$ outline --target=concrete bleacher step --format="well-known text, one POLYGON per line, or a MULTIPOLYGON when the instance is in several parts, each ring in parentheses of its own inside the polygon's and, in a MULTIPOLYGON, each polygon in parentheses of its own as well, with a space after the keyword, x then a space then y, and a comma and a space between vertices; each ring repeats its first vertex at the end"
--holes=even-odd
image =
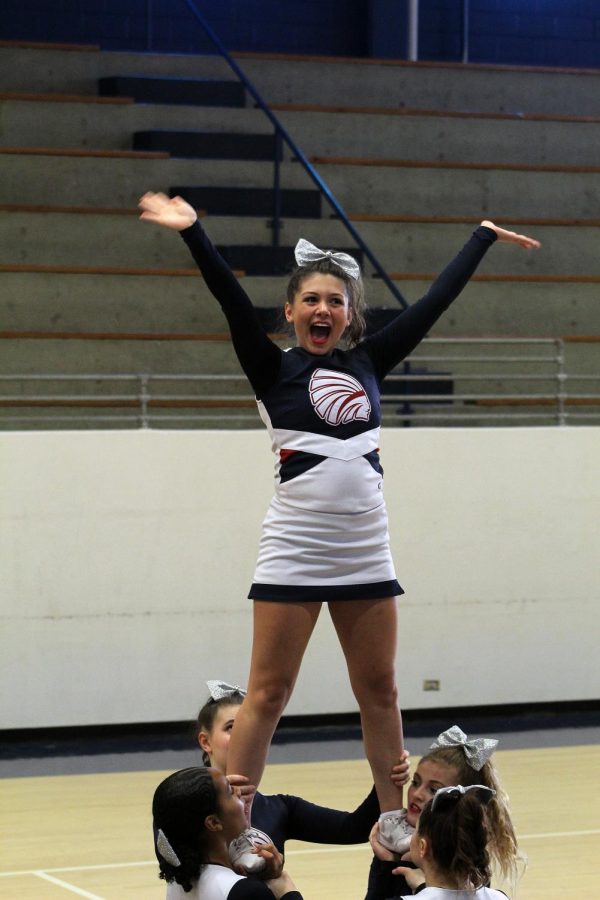
MULTIPOLYGON (((283 110, 276 112, 282 124, 308 155, 343 156, 351 149, 353 155, 373 159, 389 157, 391 151, 399 158, 418 158, 425 160, 500 161, 504 163, 593 165, 598 162, 596 148, 600 140, 600 119, 582 118, 557 119, 475 114, 452 114, 438 111, 400 110, 378 111, 365 107, 363 112, 328 112, 321 106, 305 106, 305 111, 283 110)), ((0 143, 7 145, 36 145, 43 133, 45 145, 61 147, 130 148, 133 132, 161 129, 172 130, 226 131, 230 133, 272 134, 274 128, 261 111, 254 108, 197 107, 107 102, 110 98, 64 96, 48 94, 0 94, 3 127, 0 136, 0 143)))
POLYGON ((169 155, 167 151, 134 150, 121 148, 117 149, 72 147, 32 146, 28 145, 16 146, 0 146, 0 154, 8 156, 19 156, 26 157, 33 156, 56 157, 87 158, 122 159, 142 160, 151 159, 155 160, 168 159, 169 155))
POLYGON ((257 134, 245 134, 210 131, 188 131, 153 130, 149 131, 138 131, 133 134, 133 148, 138 150, 167 152, 170 156, 182 158, 244 160, 261 160, 268 161, 281 160, 282 152, 273 135, 257 134))
MULTIPOLYGON (((198 340, 193 336, 175 340, 161 340, 158 334, 155 339, 142 340, 135 338, 87 337, 85 332, 81 337, 82 338, 57 336, 12 338, 3 340, 0 364, 0 375, 53 374, 116 374, 163 373, 188 375, 205 373, 242 374, 230 341, 210 341, 198 340)), ((230 391, 237 392, 241 383, 246 394, 251 394, 246 382, 233 382, 230 391)), ((218 393, 226 393, 229 388, 225 385, 218 384, 218 393)), ((215 392, 214 383, 209 391, 215 392)))
MULTIPOLYGON (((448 163, 436 167, 416 160, 393 166, 333 164, 318 166, 330 189, 347 212, 414 215, 442 213, 448 215, 513 216, 521 218, 542 213, 549 217, 592 218, 598 215, 596 198, 600 190, 600 170, 583 173, 579 167, 495 167, 488 163, 464 165, 448 163)), ((192 160, 176 159, 137 158, 133 152, 112 158, 80 152, 69 156, 58 151, 28 155, 0 148, 5 176, 0 184, 0 203, 39 203, 42 196, 47 204, 65 202, 65 185, 69 185, 69 200, 78 205, 134 206, 142 193, 150 189, 164 190, 174 185, 191 186, 198 184, 198 163, 192 160)), ((271 190, 273 183, 273 165, 267 162, 245 161, 234 166, 228 160, 205 160, 201 166, 202 184, 208 188, 255 188, 271 190)), ((300 165, 285 161, 281 167, 281 184, 284 189, 307 190, 309 179, 300 165)), ((310 217, 315 213, 298 211, 296 215, 310 217)), ((254 215, 269 215, 269 209, 254 215)))
POLYGON ((124 402, 92 400, 88 402, 44 401, 33 403, 26 401, 7 403, 0 400, 0 431, 25 430, 37 431, 41 429, 62 430, 114 430, 147 427, 154 429, 252 429, 261 428, 261 423, 255 404, 212 405, 203 402, 149 401, 143 406, 139 396, 129 398, 124 402))
POLYGON ((450 162, 437 166, 417 160, 394 160, 394 166, 361 163, 322 162, 317 166, 329 187, 349 212, 377 213, 434 214, 472 215, 476 209, 483 218, 536 215, 542 210, 546 216, 594 217, 597 213, 594 197, 600 185, 600 171, 583 174, 577 167, 546 168, 516 166, 512 169, 487 163, 454 164, 450 162))
MULTIPOLYGON (((148 190, 161 190, 167 192, 172 185, 196 185, 199 179, 199 166, 196 160, 161 158, 152 152, 143 159, 133 151, 114 156, 82 153, 68 155, 60 152, 25 154, 0 148, 4 177, 0 182, 0 203, 33 203, 62 204, 67 196, 71 203, 82 206, 136 207, 140 196, 148 190)), ((203 162, 200 172, 203 185, 211 189, 212 200, 218 197, 223 185, 233 188, 260 189, 256 197, 267 210, 254 215, 269 215, 272 210, 273 164, 264 162, 245 161, 234 166, 228 160, 208 160, 203 162), (212 188, 219 188, 213 195, 212 188)), ((310 200, 310 211, 297 210, 296 215, 312 216, 321 202, 318 193, 308 189, 308 177, 297 167, 287 162, 283 189, 307 192, 305 200, 310 200)), ((223 211, 236 214, 238 195, 231 195, 230 209, 223 211)), ((227 193, 222 197, 227 204, 227 193)))
POLYGON ((236 80, 195 79, 172 77, 147 77, 122 75, 103 77, 98 80, 98 91, 101 97, 130 97, 140 103, 180 105, 193 105, 227 107, 243 107, 245 103, 245 88, 242 83, 236 80))
POLYGON ((202 278, 166 277, 146 274, 133 276, 29 273, 20 272, 2 274, 0 294, 0 327, 4 329, 31 330, 152 332, 164 333, 177 331, 220 334, 227 331, 227 323, 219 306, 209 294, 202 278))
POLYGON ((364 59, 358 60, 270 57, 266 55, 238 53, 235 57, 247 76, 270 103, 297 102, 338 104, 350 101, 355 105, 378 105, 495 112, 598 115, 597 97, 600 90, 600 71, 469 64, 364 59))
MULTIPOLYGON (((117 328, 172 331, 174 322, 184 329, 223 330, 226 326, 219 310, 198 274, 183 242, 168 231, 137 221, 136 212, 29 212, 21 210, 0 214, 0 262, 3 266, 0 295, 4 328, 17 316, 19 328, 39 328, 48 321, 60 323, 57 327, 117 328)), ((542 226, 538 221, 536 228, 523 224, 521 228, 542 238, 542 250, 533 254, 499 244, 487 256, 472 283, 435 328, 442 333, 495 333, 549 334, 600 330, 597 296, 599 278, 594 224, 542 226), (575 231, 578 237, 570 245, 567 238, 575 231)), ((392 273, 401 265, 399 286, 410 303, 419 297, 468 236, 472 223, 407 222, 364 222, 361 229, 364 239, 374 248, 392 273)), ((217 244, 234 239, 242 245, 251 240, 267 249, 272 236, 266 220, 209 217, 205 226, 217 244)), ((283 222, 289 246, 302 235, 321 246, 344 246, 345 231, 337 220, 302 220, 283 222)), ((257 304, 279 307, 283 300, 285 278, 246 277, 241 282, 257 304)), ((366 288, 370 304, 397 309, 397 304, 380 280, 367 277, 366 288)), ((292 265, 291 253, 281 261, 292 265)))
POLYGON ((0 431, 12 431, 17 429, 21 431, 58 430, 128 430, 143 427, 150 427, 154 430, 161 429, 193 430, 236 429, 255 429, 261 425, 258 414, 246 409, 225 411, 221 409, 196 411, 173 409, 155 409, 151 418, 142 417, 139 404, 134 408, 128 409, 123 415, 113 408, 97 411, 93 409, 57 409, 44 405, 44 408, 3 410, 0 419, 0 431))
MULTIPOLYGON (((303 103, 340 104, 350 99, 355 106, 360 105, 502 112, 597 116, 600 91, 600 71, 449 63, 411 62, 388 60, 296 57, 292 58, 262 54, 234 53, 234 58, 268 103, 303 103)), ((68 53, 52 47, 41 48, 1 47, 0 60, 1 82, 4 90, 50 91, 95 94, 98 78, 134 73, 151 77, 166 77, 231 79, 231 69, 220 56, 114 52, 104 54, 96 48, 72 49, 68 53)))
POLYGON ((169 77, 221 79, 226 80, 231 78, 231 70, 223 58, 217 55, 191 55, 144 53, 121 51, 102 52, 98 47, 73 48, 67 52, 59 47, 35 47, 3 46, 0 50, 0 68, 3 90, 46 91, 97 94, 98 80, 103 77, 119 77, 126 73, 158 78, 169 77))
MULTIPOLYGON (((2 273, 0 295, 0 328, 18 330, 97 331, 182 332, 226 332, 227 325, 221 310, 200 277, 167 277, 149 274, 127 276, 18 272, 2 273)), ((598 283, 511 283, 491 281, 470 283, 458 299, 436 324, 431 334, 439 336, 489 335, 542 336, 600 333, 600 312, 598 308, 598 283)), ((285 279, 255 276, 241 279, 242 285, 257 307, 282 309, 285 279)), ((384 284, 375 278, 366 283, 366 295, 370 306, 398 311, 399 307, 384 284)), ((422 280, 405 280, 399 284, 407 300, 412 303, 426 292, 430 282, 422 280)))
POLYGON ((0 134, 0 144, 7 145, 36 146, 42 134, 45 146, 95 148, 131 148, 133 132, 161 129, 176 130, 190 129, 215 131, 222 130, 237 134, 248 133, 273 134, 273 128, 264 114, 254 108, 238 108, 161 105, 126 102, 124 98, 99 98, 95 97, 41 94, 30 95, 0 94, 0 108, 2 112, 2 128, 0 134))
POLYGON ((593 165, 599 163, 594 144, 600 133, 600 119, 568 119, 525 118, 518 116, 452 114, 442 111, 402 111, 402 115, 394 115, 390 112, 332 113, 314 107, 305 113, 280 111, 276 113, 284 125, 300 144, 308 156, 351 156, 377 160, 392 156, 396 158, 435 161, 490 162, 538 165, 548 164, 593 165))
POLYGON ((559 163, 543 164, 532 164, 520 162, 514 163, 508 163, 502 160, 447 160, 443 159, 429 160, 420 158, 341 156, 312 156, 310 161, 321 166, 347 166, 369 168, 382 168, 393 169, 412 168, 470 170, 514 171, 537 172, 558 172, 586 174, 600 174, 600 165, 596 162, 590 165, 576 165, 559 163))
MULTIPOLYGON (((195 265, 183 241, 168 230, 138 220, 136 208, 126 212, 65 210, 45 211, 23 206, 11 209, 0 208, 0 264, 87 266, 195 270, 195 265)), ((209 215, 201 220, 216 246, 230 248, 227 257, 233 268, 251 274, 286 273, 294 267, 293 247, 301 236, 320 247, 345 250, 362 262, 362 254, 351 243, 350 236, 340 221, 329 219, 283 219, 280 237, 281 245, 273 252, 273 235, 268 218, 209 215), (270 258, 276 268, 268 269, 270 258)), ((523 222, 513 227, 537 237, 543 244, 539 251, 528 252, 498 242, 488 253, 478 271, 481 275, 507 281, 513 276, 523 282, 531 278, 564 278, 569 282, 600 277, 600 258, 597 251, 598 221, 576 224, 571 221, 547 225, 543 219, 533 223, 523 222)), ((375 253, 389 273, 400 273, 400 278, 426 273, 421 280, 432 276, 449 262, 467 239, 477 222, 409 221, 368 221, 356 223, 358 232, 375 253)), ((364 271, 369 280, 372 269, 368 262, 364 271)))
MULTIPOLYGON (((62 330, 45 328, 28 330, 0 329, 0 341, 38 344, 46 347, 56 344, 66 349, 79 343, 105 347, 111 344, 204 345, 206 354, 213 353, 228 365, 233 361, 237 375, 242 370, 231 352, 232 344, 229 332, 208 333, 197 331, 140 331, 62 330)), ((486 370, 488 392, 493 392, 505 382, 527 374, 542 380, 555 382, 558 358, 555 338, 530 337, 531 343, 526 339, 514 335, 495 342, 484 336, 476 339, 477 355, 485 354, 492 367, 486 370), (544 360, 546 364, 542 372, 537 364, 544 360)), ((470 378, 476 373, 481 373, 480 360, 465 354, 465 338, 455 344, 438 334, 426 345, 421 345, 413 354, 409 364, 401 363, 391 374, 410 372, 413 378, 426 372, 429 367, 437 370, 432 377, 438 377, 444 368, 457 373, 454 378, 470 378)), ((571 368, 576 372, 594 371, 597 365, 600 342, 600 335, 571 335, 560 337, 563 344, 562 356, 568 356, 571 368)), ((282 334, 280 329, 269 332, 275 341, 286 347, 292 340, 291 335, 282 334)), ((373 310, 374 326, 381 327, 381 310, 373 310)), ((388 393, 396 393, 392 380, 388 393)), ((268 310, 261 308, 260 313, 267 314, 268 310)), ((190 371, 189 375, 192 380, 195 374, 190 371)))

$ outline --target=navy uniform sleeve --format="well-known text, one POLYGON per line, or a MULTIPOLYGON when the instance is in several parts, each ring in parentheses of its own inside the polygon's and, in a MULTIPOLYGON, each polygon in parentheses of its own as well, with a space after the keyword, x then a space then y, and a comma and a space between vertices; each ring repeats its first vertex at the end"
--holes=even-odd
POLYGON ((293 839, 318 843, 345 844, 359 843, 367 841, 371 828, 379 816, 380 810, 374 787, 371 792, 353 812, 336 810, 311 803, 298 797, 286 796, 282 797, 288 808, 287 830, 286 839, 293 839))
POLYGON ((437 278, 425 295, 402 312, 385 327, 364 340, 360 345, 368 352, 374 364, 376 373, 380 381, 389 371, 414 350, 442 314, 459 295, 466 285, 489 248, 497 239, 496 231, 480 225, 459 253, 437 278))
POLYGON ((393 875, 392 870, 400 865, 404 865, 410 868, 417 868, 411 861, 383 861, 373 856, 369 874, 368 887, 365 900, 392 900, 404 895, 411 895, 412 892, 403 875, 393 875))
POLYGON ((228 321, 234 348, 243 370, 258 397, 273 384, 279 372, 282 351, 268 336, 261 324, 254 306, 246 293, 210 240, 198 221, 180 232, 200 270, 209 289, 220 305, 228 321))
MULTIPOLYGON (((274 900, 274 895, 264 882, 251 878, 243 878, 235 883, 228 894, 227 900, 274 900)), ((281 900, 303 900, 302 896, 299 891, 289 891, 282 895, 281 900)))

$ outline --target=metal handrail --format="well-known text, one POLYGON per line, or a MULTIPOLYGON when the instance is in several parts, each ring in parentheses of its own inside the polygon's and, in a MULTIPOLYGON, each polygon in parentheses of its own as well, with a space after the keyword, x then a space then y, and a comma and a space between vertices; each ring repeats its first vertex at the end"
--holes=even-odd
POLYGON ((284 141, 338 216, 353 239, 357 244, 400 305, 406 309, 409 305, 406 300, 361 236, 351 223, 345 211, 326 183, 295 142, 237 63, 231 56, 223 43, 198 9, 194 0, 184 0, 187 6, 218 51, 250 94, 257 105, 269 119, 275 130, 276 137, 275 156, 275 194, 274 231, 275 245, 277 245, 279 230, 279 150, 280 140, 284 141))
MULTIPOLYGON (((411 357, 402 364, 404 371, 390 373, 388 379, 398 388, 382 395, 382 417, 385 424, 406 425, 416 421, 422 422, 495 421, 548 421, 550 416, 560 425, 578 421, 600 421, 600 385, 596 393, 582 393, 593 382, 600 383, 600 373, 568 373, 565 367, 564 340, 547 338, 428 338, 424 340, 426 352, 422 357, 411 357), (430 350, 433 344, 444 344, 461 346, 494 345, 551 345, 554 353, 545 357, 525 351, 520 357, 512 355, 504 360, 529 365, 533 362, 549 367, 550 371, 527 374, 520 372, 461 372, 461 364, 486 361, 490 358, 468 355, 436 357, 430 350), (402 388, 416 382, 439 381, 454 382, 462 380, 484 384, 499 380, 517 385, 522 382, 554 384, 554 389, 523 393, 516 387, 517 394, 479 391, 443 394, 422 392, 410 393, 402 388), (516 406, 528 401, 547 403, 543 411, 492 411, 481 406, 478 411, 462 409, 457 403, 482 403, 499 401, 516 406), (452 363, 458 367, 453 373, 416 372, 409 367, 426 359, 433 363, 452 363), (576 383, 580 385, 579 392, 567 393, 567 387, 576 383), (598 412, 582 411, 581 406, 598 406, 598 412), (571 407, 574 401, 580 409, 571 407)), ((18 395, 13 392, 0 396, 0 419, 3 423, 44 422, 85 422, 135 424, 143 428, 166 422, 206 423, 259 422, 256 411, 243 412, 243 407, 226 407, 231 400, 248 403, 255 399, 248 393, 195 395, 190 391, 165 393, 161 385, 246 383, 246 377, 241 372, 228 374, 119 373, 29 374, 0 375, 0 385, 69 383, 83 385, 87 383, 112 383, 122 388, 117 392, 90 393, 86 390, 61 394, 54 391, 18 395), (2 399, 8 404, 26 403, 50 405, 75 404, 70 415, 14 414, 1 409, 2 399), (175 412, 161 413, 157 405, 172 402, 193 404, 197 402, 222 403, 224 408, 218 412, 214 410, 175 412), (90 406, 105 402, 128 404, 129 408, 115 415, 85 411, 86 400, 90 406)), ((502 361, 503 357, 494 354, 495 362, 502 361)))

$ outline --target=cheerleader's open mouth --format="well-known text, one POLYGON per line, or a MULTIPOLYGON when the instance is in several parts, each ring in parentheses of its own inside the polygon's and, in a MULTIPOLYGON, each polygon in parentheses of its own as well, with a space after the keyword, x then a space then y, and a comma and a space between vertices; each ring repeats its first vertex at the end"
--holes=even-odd
POLYGON ((329 338, 331 331, 331 326, 323 323, 315 324, 310 326, 310 335, 313 342, 318 345, 326 343, 329 338))

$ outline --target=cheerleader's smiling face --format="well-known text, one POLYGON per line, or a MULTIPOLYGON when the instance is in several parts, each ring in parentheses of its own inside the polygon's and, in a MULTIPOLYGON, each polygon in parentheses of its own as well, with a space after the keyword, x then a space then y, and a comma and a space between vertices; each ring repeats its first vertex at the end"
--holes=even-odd
POLYGON ((352 317, 346 287, 343 281, 335 276, 328 274, 315 273, 308 276, 301 282, 300 287, 291 303, 286 303, 284 309, 286 320, 294 326, 298 346, 312 354, 325 355, 333 351, 350 322, 352 317))
POLYGON ((461 777, 458 769, 444 763, 432 760, 425 760, 420 762, 409 785, 407 795, 406 820, 411 826, 416 827, 421 811, 428 801, 432 799, 438 789, 450 786, 461 777))

